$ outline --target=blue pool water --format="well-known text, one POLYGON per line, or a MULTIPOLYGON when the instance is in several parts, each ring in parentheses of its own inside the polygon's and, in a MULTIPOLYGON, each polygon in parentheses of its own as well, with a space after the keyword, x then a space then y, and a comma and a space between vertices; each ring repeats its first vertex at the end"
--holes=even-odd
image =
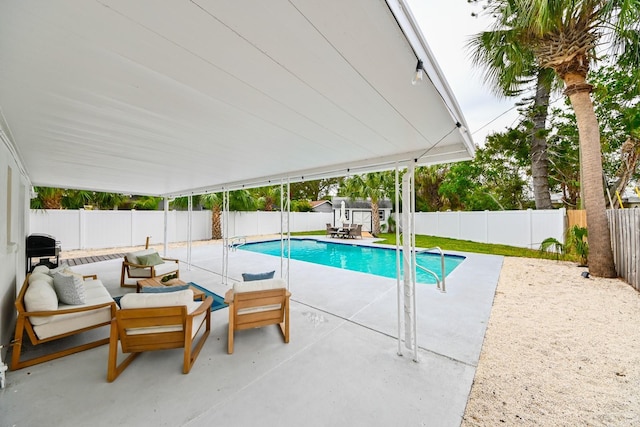
MULTIPOLYGON (((307 239, 291 239, 291 259, 372 274, 390 278, 396 278, 396 249, 361 246, 357 245, 334 243, 307 239)), ((280 257, 281 252, 281 245, 279 240, 255 243, 249 243, 239 247, 239 249, 280 257)), ((441 280, 441 260, 439 254, 422 252, 417 254, 416 258, 418 264, 436 273, 441 280)), ((447 275, 457 267, 465 258, 457 255, 445 255, 445 275, 447 275)), ((416 282, 435 284, 435 277, 419 269, 418 268, 416 282)), ((287 248, 285 243, 285 258, 287 255, 287 248)))

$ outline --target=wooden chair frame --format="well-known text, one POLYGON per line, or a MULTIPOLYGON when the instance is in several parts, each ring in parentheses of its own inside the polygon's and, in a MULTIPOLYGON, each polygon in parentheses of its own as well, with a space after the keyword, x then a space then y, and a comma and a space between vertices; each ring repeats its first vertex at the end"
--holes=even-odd
POLYGON ((233 289, 228 290, 225 296, 225 303, 229 304, 228 350, 228 354, 232 354, 234 349, 234 335, 235 331, 265 326, 274 324, 278 324, 283 335, 284 342, 288 343, 290 338, 289 329, 289 303, 291 294, 286 288, 279 288, 269 290, 234 293, 233 289), (253 312, 243 313, 239 313, 240 310, 262 307, 279 304, 280 308, 253 312))
MULTIPOLYGON (((125 256, 122 265, 120 287, 136 287, 136 284, 129 284, 125 283, 126 278, 135 279, 146 279, 151 278, 158 277, 155 270, 155 266, 143 265, 128 262, 125 256), (150 276, 146 275, 139 275, 131 274, 130 268, 150 269, 150 276)), ((160 257, 164 260, 162 261, 171 262, 175 262, 177 265, 175 271, 161 275, 171 274, 175 274, 177 279, 179 276, 179 260, 177 259, 160 257)))
POLYGON ((147 351, 183 348, 183 374, 189 373, 205 342, 210 333, 211 325, 211 306, 213 302, 213 297, 208 297, 191 313, 187 313, 187 306, 173 306, 150 308, 119 309, 111 322, 111 329, 107 376, 108 383, 114 381, 141 352, 147 351), (126 329, 149 327, 170 327, 172 326, 181 326, 181 330, 140 334, 128 334, 126 329), (120 342, 123 353, 132 353, 118 365, 118 342, 120 342), (196 326, 198 331, 193 335, 193 318, 205 313, 205 316, 200 324, 196 326), (197 337, 204 324, 206 328, 194 346, 193 338, 197 337))
MULTIPOLYGON (((25 330, 33 346, 81 333, 93 329, 104 326, 109 325, 109 321, 104 322, 88 327, 71 331, 43 339, 38 338, 29 319, 30 316, 53 316, 91 311, 107 307, 111 308, 111 319, 115 316, 117 309, 115 302, 105 303, 62 310, 40 311, 28 312, 25 307, 24 302, 24 296, 29 285, 28 282, 30 274, 27 274, 24 283, 15 303, 17 311, 17 320, 13 344, 11 363, 11 369, 15 370, 52 360, 93 348, 109 343, 109 338, 101 339, 30 359, 21 361, 20 359, 25 330)), ((91 278, 97 281, 97 275, 86 275, 83 279, 91 278)))
MULTIPOLYGON (((122 266, 121 272, 121 276, 120 287, 137 287, 137 284, 133 284, 133 285, 125 283, 125 273, 127 278, 136 279, 144 279, 157 277, 155 270, 155 266, 141 265, 128 262, 125 255, 122 266), (150 276, 145 275, 141 276, 131 275, 130 267, 137 268, 150 268, 150 276)), ((179 276, 179 259, 161 257, 162 260, 171 262, 172 261, 178 264, 175 272, 167 273, 168 274, 175 274, 177 279, 179 276)), ((145 249, 149 249, 150 240, 150 236, 146 236, 145 249)))

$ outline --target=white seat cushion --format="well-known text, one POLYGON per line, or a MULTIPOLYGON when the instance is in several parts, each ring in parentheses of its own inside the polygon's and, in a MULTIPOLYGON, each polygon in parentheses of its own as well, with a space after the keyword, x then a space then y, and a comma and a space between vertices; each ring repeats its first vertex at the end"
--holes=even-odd
MULTIPOLYGON (((179 271, 179 264, 172 261, 168 261, 158 265, 154 266, 154 269, 156 276, 160 276, 179 271)), ((131 277, 151 277, 151 267, 145 268, 130 267, 129 272, 131 277)))
MULTIPOLYGON (((286 282, 280 278, 271 279, 243 282, 236 282, 233 286, 234 293, 241 293, 257 291, 262 291, 275 289, 286 288, 286 282)), ((273 310, 280 310, 281 306, 280 304, 271 305, 239 309, 237 312, 238 315, 261 312, 273 310)))
POLYGON ((122 309, 145 308, 175 306, 183 305, 188 307, 193 301, 193 292, 190 288, 185 290, 165 293, 130 293, 123 296, 120 301, 120 305, 122 309))
MULTIPOLYGON (((193 291, 190 289, 166 293, 147 294, 141 293, 133 293, 123 296, 120 303, 122 309, 150 308, 155 307, 180 306, 186 306, 188 313, 192 313, 203 303, 199 301, 193 301, 193 291)), ((173 325, 169 326, 136 328, 131 328, 127 329, 127 334, 136 335, 155 333, 172 332, 182 331, 182 325, 173 325)), ((192 318, 192 337, 196 335, 199 326, 205 318, 206 312, 192 318)))
MULTIPOLYGON (((31 322, 37 335, 40 339, 44 339, 64 333, 111 321, 111 311, 110 307, 104 307, 99 309, 82 312, 52 316, 51 320, 48 323, 36 326, 31 322)), ((87 280, 84 282, 85 290, 85 303, 80 305, 72 305, 58 304, 58 310, 76 308, 114 302, 111 296, 100 280, 87 280)))
POLYGON ((274 279, 258 280, 254 281, 244 282, 238 282, 234 283, 233 287, 234 293, 239 293, 257 291, 269 290, 273 289, 286 288, 286 283, 283 279, 279 278, 274 279))

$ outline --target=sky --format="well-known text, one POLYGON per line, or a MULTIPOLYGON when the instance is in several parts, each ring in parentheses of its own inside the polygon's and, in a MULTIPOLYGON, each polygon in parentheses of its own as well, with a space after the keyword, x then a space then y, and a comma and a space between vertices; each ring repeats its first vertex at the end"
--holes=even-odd
POLYGON ((460 106, 474 141, 478 145, 482 146, 487 134, 502 131, 516 123, 519 114, 513 106, 518 99, 501 99, 492 93, 488 85, 483 82, 481 69, 472 66, 469 52, 466 48, 467 42, 472 35, 488 29, 490 21, 482 17, 473 18, 471 12, 480 12, 480 6, 469 4, 467 0, 406 0, 410 7, 452 91, 460 106))

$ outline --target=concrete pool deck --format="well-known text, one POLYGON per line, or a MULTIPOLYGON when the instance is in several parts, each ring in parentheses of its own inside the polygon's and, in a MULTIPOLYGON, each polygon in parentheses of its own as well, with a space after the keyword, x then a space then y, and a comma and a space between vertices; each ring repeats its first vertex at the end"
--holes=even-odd
MULTIPOLYGON (((418 364, 412 360, 412 353, 402 347, 404 357, 398 356, 396 280, 293 260, 290 265, 291 315, 291 343, 284 344, 276 326, 237 332, 234 355, 226 353, 227 309, 212 312, 212 332, 190 374, 181 374, 181 350, 145 353, 133 362, 113 384, 106 383, 107 345, 98 348, 7 374, 7 387, 0 391, 0 411, 3 425, 39 425, 82 426, 86 425, 249 426, 257 425, 274 426, 356 426, 391 425, 460 426, 471 387, 502 264, 502 257, 464 253, 467 259, 447 277, 447 293, 441 293, 432 285, 419 285, 417 289, 417 320, 418 364)), ((219 244, 192 246, 191 266, 181 263, 181 277, 223 295, 227 287, 221 283, 222 252, 219 244)), ((229 276, 238 281, 242 272, 280 271, 281 260, 276 257, 238 250, 230 253, 229 276)), ((97 274, 115 297, 132 289, 119 287, 121 259, 115 259, 73 267, 78 272, 97 274)), ((168 255, 187 261, 187 248, 169 248, 168 255)))

